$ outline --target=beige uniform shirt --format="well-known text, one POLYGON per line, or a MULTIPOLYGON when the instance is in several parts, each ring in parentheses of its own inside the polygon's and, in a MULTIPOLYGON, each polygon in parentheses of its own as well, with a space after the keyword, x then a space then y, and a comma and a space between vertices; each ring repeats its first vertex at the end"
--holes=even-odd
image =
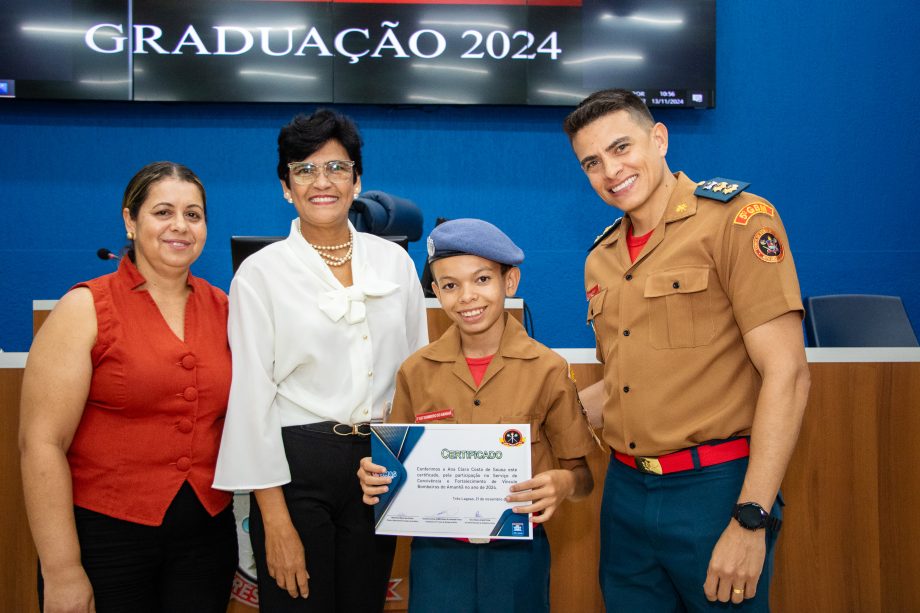
POLYGON ((761 380, 745 349, 742 334, 785 313, 803 310, 798 282, 785 231, 777 212, 767 201, 744 192, 726 203, 693 195, 697 185, 680 172, 663 217, 634 263, 630 261, 626 239, 629 217, 593 248, 586 261, 585 278, 589 322, 595 327, 598 359, 604 364, 605 400, 603 440, 613 449, 632 455, 657 456, 711 440, 749 434, 761 380))
POLYGON ((398 372, 392 410, 387 423, 414 423, 416 414, 443 412, 451 415, 428 423, 499 424, 504 423, 529 423, 531 427, 532 470, 535 475, 555 467, 554 458, 571 459, 586 456, 592 448, 593 438, 579 403, 575 386, 569 376, 569 366, 561 356, 529 337, 517 319, 506 316, 505 329, 498 349, 477 389, 461 349, 459 332, 455 325, 450 327, 441 338, 416 352, 405 361, 398 372))

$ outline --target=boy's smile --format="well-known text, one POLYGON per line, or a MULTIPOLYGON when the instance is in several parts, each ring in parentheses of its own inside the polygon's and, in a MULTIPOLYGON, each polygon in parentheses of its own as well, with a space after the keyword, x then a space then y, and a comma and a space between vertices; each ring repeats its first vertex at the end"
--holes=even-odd
POLYGON ((473 323, 481 319, 481 315, 485 312, 485 307, 477 307, 479 308, 472 309, 465 311, 459 311, 459 315, 462 317, 465 322, 469 323, 473 323))

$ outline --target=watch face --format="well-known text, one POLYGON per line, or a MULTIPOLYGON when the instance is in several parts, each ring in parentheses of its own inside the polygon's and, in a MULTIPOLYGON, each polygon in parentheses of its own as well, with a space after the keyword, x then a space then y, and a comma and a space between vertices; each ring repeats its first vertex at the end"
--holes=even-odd
POLYGON ((755 504, 744 504, 739 506, 737 513, 737 519, 742 526, 748 529, 755 530, 761 528, 765 525, 765 521, 768 514, 759 506, 755 504))

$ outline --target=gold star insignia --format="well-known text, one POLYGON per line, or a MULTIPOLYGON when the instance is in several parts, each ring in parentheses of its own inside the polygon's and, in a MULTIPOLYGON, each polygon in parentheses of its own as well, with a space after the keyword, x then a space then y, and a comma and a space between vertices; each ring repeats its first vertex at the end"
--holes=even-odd
POLYGON ((675 212, 680 213, 681 213, 687 210, 687 208, 688 208, 686 204, 683 203, 678 205, 675 208, 675 212))
POLYGON ((724 194, 730 194, 738 190, 739 185, 737 184, 731 184, 729 185, 728 185, 722 190, 724 194))
POLYGON ((719 183, 715 185, 712 189, 713 193, 717 193, 721 192, 729 186, 726 182, 719 182, 719 183))

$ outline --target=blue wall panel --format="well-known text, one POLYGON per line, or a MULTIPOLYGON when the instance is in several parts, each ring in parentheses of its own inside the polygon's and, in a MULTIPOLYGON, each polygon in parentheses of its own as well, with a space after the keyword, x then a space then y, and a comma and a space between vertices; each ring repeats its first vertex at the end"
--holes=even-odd
MULTIPOLYGON (((752 181, 751 190, 776 204, 788 228, 804 294, 880 293, 901 295, 916 328, 920 329, 920 253, 911 192, 917 173, 920 84, 917 73, 919 10, 916 4, 882 0, 868 10, 864 5, 804 3, 788 0, 721 0, 718 5, 717 109, 705 111, 663 110, 655 113, 671 130, 670 165, 697 180, 717 175, 752 181)), ((200 174, 209 192, 209 242, 194 271, 226 290, 231 277, 228 239, 231 234, 285 234, 294 212, 283 199, 274 171, 276 130, 296 112, 313 110, 314 105, 246 104, 67 103, 0 100, 0 212, 0 349, 27 351, 31 328, 31 300, 58 298, 75 282, 110 271, 113 266, 94 257, 97 247, 117 249, 124 243, 119 203, 125 183, 141 165, 159 158, 186 163, 200 174)), ((341 106, 358 121, 366 140, 364 190, 379 189, 414 200, 426 214, 426 234, 437 217, 483 216, 506 230, 526 251, 521 293, 533 310, 538 340, 555 347, 591 346, 594 338, 584 324, 584 298, 581 277, 585 248, 619 213, 599 201, 578 168, 560 127, 566 108, 341 106)), ((424 258, 424 244, 416 243, 409 249, 419 266, 424 258)))

